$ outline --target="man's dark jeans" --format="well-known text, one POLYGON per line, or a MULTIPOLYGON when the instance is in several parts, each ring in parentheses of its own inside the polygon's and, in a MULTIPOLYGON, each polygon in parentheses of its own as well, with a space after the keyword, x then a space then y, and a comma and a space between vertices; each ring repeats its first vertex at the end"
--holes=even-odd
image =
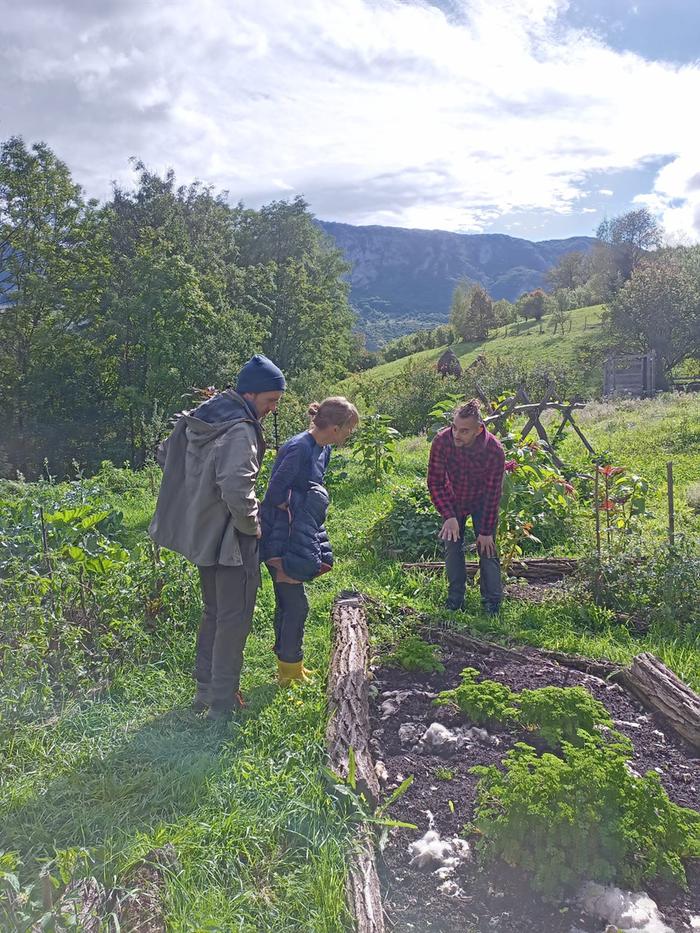
MULTIPOLYGON (((457 542, 445 541, 445 563, 448 582, 448 606, 456 608, 460 608, 464 600, 467 577, 465 563, 465 547, 464 534, 466 518, 460 520, 460 537, 457 542)), ((498 611, 502 600, 502 585, 499 555, 492 557, 479 556, 481 602, 487 612, 494 613, 498 611)), ((472 513, 472 521, 475 537, 479 536, 480 513, 472 513)))

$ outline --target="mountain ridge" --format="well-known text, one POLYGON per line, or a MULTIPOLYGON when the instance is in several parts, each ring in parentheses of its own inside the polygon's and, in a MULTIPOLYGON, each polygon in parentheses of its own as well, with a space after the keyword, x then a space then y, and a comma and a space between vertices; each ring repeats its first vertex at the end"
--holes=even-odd
POLYGON ((499 233, 469 234, 376 225, 357 226, 338 222, 317 220, 318 225, 335 243, 350 264, 350 299, 371 346, 410 331, 447 322, 453 291, 457 282, 465 277, 482 284, 494 299, 516 300, 522 293, 546 285, 546 273, 569 251, 589 251, 596 241, 593 237, 574 237, 534 241, 499 233))

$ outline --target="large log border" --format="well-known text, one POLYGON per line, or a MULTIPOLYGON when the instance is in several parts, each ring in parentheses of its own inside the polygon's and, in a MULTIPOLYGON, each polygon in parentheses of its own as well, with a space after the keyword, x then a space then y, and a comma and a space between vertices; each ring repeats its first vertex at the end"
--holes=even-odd
MULTIPOLYGON (((380 796, 379 785, 369 744, 371 733, 369 714, 369 635, 362 594, 344 591, 336 600, 332 609, 333 647, 329 671, 327 692, 329 715, 326 738, 331 769, 344 777, 348 776, 349 752, 352 747, 355 756, 357 785, 371 803, 376 804, 380 796)), ((350 854, 346 893, 349 908, 355 921, 357 933, 384 933, 385 927, 373 836, 367 826, 361 826, 350 854)))

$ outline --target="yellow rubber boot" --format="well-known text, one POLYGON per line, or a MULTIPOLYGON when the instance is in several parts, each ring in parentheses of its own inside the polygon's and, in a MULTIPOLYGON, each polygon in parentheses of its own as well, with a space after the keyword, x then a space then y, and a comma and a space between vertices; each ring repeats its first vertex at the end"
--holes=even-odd
POLYGON ((284 662, 278 659, 278 684, 283 687, 288 686, 294 681, 304 683, 310 682, 313 678, 314 672, 304 668, 303 661, 295 662, 284 662))

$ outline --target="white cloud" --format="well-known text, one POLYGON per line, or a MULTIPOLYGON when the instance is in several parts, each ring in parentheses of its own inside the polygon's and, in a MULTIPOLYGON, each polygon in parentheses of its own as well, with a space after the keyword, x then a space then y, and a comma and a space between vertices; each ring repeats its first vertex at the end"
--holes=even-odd
POLYGON ((293 192, 303 193, 319 216, 351 222, 477 230, 505 213, 536 210, 576 214, 590 173, 625 170, 662 155, 675 157, 660 173, 648 202, 667 224, 700 239, 700 189, 687 186, 694 173, 694 123, 686 102, 700 99, 700 66, 676 67, 613 51, 591 35, 565 30, 557 18, 567 0, 476 0, 452 3, 450 16, 426 2, 391 0, 312 0, 294 5, 272 0, 240 5, 230 0, 173 0, 168 4, 130 0, 27 0, 10 20, 0 4, 0 22, 8 40, 0 44, 0 68, 7 77, 0 119, 0 135, 22 132, 28 140, 47 139, 91 194, 108 195, 110 181, 128 179, 127 157, 135 155, 157 170, 173 166, 181 182, 200 177, 253 204, 293 192))
POLYGON ((603 196, 607 197, 611 197, 614 193, 613 189, 602 188, 598 189, 598 193, 603 196))

